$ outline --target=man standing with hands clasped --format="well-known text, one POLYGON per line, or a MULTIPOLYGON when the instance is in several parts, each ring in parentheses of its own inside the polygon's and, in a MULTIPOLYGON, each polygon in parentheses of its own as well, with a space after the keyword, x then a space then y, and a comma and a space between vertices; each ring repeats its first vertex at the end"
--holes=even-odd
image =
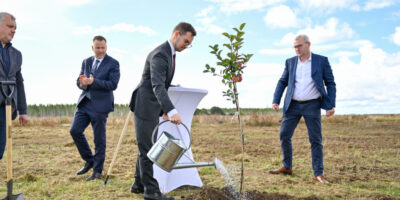
POLYGON ((160 192, 158 182, 153 176, 153 162, 146 156, 152 145, 152 139, 151 137, 153 130, 159 122, 159 116, 162 116, 164 120, 169 120, 173 123, 178 124, 182 123, 181 118, 171 101, 168 95, 167 91, 171 84, 175 70, 175 53, 190 47, 196 33, 195 29, 189 23, 181 22, 174 29, 170 39, 159 46, 151 52, 149 54, 146 60, 141 80, 139 84, 133 92, 130 104, 130 109, 134 112, 135 128, 139 152, 137 158, 135 176, 135 181, 131 188, 131 193, 144 193, 144 200, 173 200, 173 197, 165 196, 160 192))
MULTIPOLYGON (((23 79, 21 72, 22 58, 22 53, 12 46, 11 42, 15 34, 16 28, 17 28, 15 18, 14 16, 8 13, 4 12, 0 12, 0 81, 14 81, 17 83, 14 87, 15 92, 12 97, 12 105, 14 110, 12 119, 16 119, 16 112, 18 109, 19 117, 19 121, 20 125, 24 125, 28 122, 27 107, 23 79)), ((4 151, 6 144, 6 122, 5 101, 5 97, 0 93, 0 160, 2 159, 4 151)), ((8 92, 7 95, 11 92, 9 86, 4 86, 5 92, 8 92)))
POLYGON ((77 80, 77 85, 82 91, 77 104, 77 110, 75 114, 73 122, 71 126, 70 133, 75 143, 82 158, 85 162, 83 168, 76 172, 78 176, 86 173, 93 167, 93 174, 85 180, 88 181, 101 178, 105 158, 106 142, 106 125, 108 113, 114 111, 114 100, 113 91, 116 90, 120 77, 119 62, 106 54, 107 47, 106 40, 103 36, 94 36, 92 48, 95 55, 88 58, 83 61, 80 74, 77 80), (95 151, 94 156, 83 133, 90 122, 92 126, 94 137, 95 151))
POLYGON ((311 43, 307 35, 298 35, 295 39, 294 46, 297 56, 291 58, 286 60, 284 72, 277 85, 274 95, 272 107, 275 111, 279 111, 279 104, 284 90, 287 87, 286 95, 283 108, 283 118, 281 123, 280 136, 281 145, 283 160, 282 159, 283 167, 268 172, 272 174, 292 174, 292 146, 291 139, 295 129, 301 117, 304 117, 306 125, 308 130, 309 140, 311 144, 312 161, 312 165, 314 173, 314 180, 324 184, 330 184, 323 176, 323 154, 321 122, 321 108, 326 110, 326 116, 330 116, 334 115, 335 109, 336 87, 332 70, 327 57, 311 53, 310 48, 311 43))

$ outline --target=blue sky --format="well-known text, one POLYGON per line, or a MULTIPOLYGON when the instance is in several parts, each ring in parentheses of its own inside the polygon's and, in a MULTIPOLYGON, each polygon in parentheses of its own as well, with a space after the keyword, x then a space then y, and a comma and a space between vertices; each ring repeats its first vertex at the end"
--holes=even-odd
POLYGON ((232 27, 236 27, 245 21, 245 45, 241 52, 254 54, 243 75, 243 82, 239 84, 240 102, 242 107, 255 107, 260 108, 271 107, 273 93, 277 82, 283 72, 285 59, 294 56, 293 41, 294 36, 300 33, 308 34, 311 41, 311 52, 328 56, 332 67, 337 86, 336 114, 400 113, 400 29, 400 1, 396 0, 232 0, 173 0, 169 1, 153 0, 36 0, 0 0, 0 10, 12 13, 17 19, 17 32, 12 44, 23 52, 23 70, 28 104, 39 104, 76 103, 80 92, 74 83, 79 73, 82 60, 92 55, 91 42, 94 35, 104 35, 108 41, 108 54, 119 60, 121 69, 121 78, 118 88, 114 93, 116 103, 128 103, 133 90, 139 82, 146 56, 154 48, 169 38, 173 28, 178 22, 185 21, 191 23, 198 32, 192 48, 177 54, 177 69, 173 82, 185 87, 205 89, 209 91, 200 104, 199 108, 209 108, 213 106, 234 107, 222 97, 223 86, 218 78, 202 72, 206 63, 213 65, 216 61, 208 46, 226 42, 221 32, 232 32, 232 27))

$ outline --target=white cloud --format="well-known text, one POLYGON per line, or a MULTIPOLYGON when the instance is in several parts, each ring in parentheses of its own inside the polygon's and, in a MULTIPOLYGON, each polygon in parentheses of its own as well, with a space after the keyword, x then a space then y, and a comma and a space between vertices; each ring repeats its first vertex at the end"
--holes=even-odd
POLYGON ((92 26, 86 26, 76 27, 74 31, 72 32, 75 34, 90 34, 101 33, 105 33, 113 31, 130 32, 137 32, 142 33, 148 36, 153 36, 157 34, 154 30, 148 27, 142 26, 136 26, 131 24, 123 23, 119 23, 111 26, 102 26, 94 30, 92 26))
POLYGON ((197 22, 201 24, 198 26, 196 26, 196 29, 200 31, 203 31, 210 34, 220 34, 226 31, 221 27, 212 23, 218 19, 214 16, 210 16, 214 10, 214 6, 210 6, 200 11, 200 13, 195 16, 199 17, 197 18, 197 22))
POLYGON ((357 0, 334 0, 336 1, 328 0, 296 0, 300 5, 301 7, 309 9, 329 9, 333 10, 339 8, 347 8, 350 6, 354 6, 357 2, 357 0))
POLYGON ((350 57, 355 56, 359 56, 360 54, 359 52, 351 51, 338 51, 334 53, 333 52, 332 57, 335 58, 350 57))
POLYGON ((208 1, 216 3, 220 8, 221 12, 229 13, 245 11, 255 10, 264 8, 266 6, 275 5, 281 3, 283 3, 287 0, 208 0, 208 1))
POLYGON ((299 21, 296 17, 296 14, 289 7, 285 5, 281 5, 281 6, 274 7, 268 10, 266 15, 264 18, 265 23, 273 27, 284 28, 298 27, 299 25, 299 21))
POLYGON ((293 43, 295 37, 300 34, 304 34, 308 35, 312 44, 321 44, 327 42, 353 38, 355 36, 355 32, 353 30, 350 25, 344 22, 340 24, 338 19, 333 17, 328 19, 324 25, 318 25, 313 28, 308 28, 301 30, 299 30, 296 34, 291 32, 285 35, 278 44, 285 45, 289 45, 293 43))
POLYGON ((58 0, 58 2, 61 2, 59 3, 71 6, 77 6, 86 4, 92 1, 93 0, 58 0))
POLYGON ((374 9, 378 9, 390 6, 394 4, 395 2, 395 0, 368 0, 365 4, 364 8, 362 8, 366 11, 368 11, 374 9))
POLYGON ((400 26, 398 27, 396 27, 395 33, 392 35, 392 39, 395 44, 400 46, 400 26))
POLYGON ((400 79, 397 78, 400 76, 400 61, 398 58, 400 52, 393 54, 389 54, 381 49, 373 47, 372 42, 359 48, 359 52, 361 56, 360 63, 355 63, 345 56, 341 57, 339 63, 332 65, 337 85, 337 107, 351 113, 391 113, 398 112, 399 108, 398 101, 400 97, 400 90, 394 90, 393 88, 400 88, 400 79))
POLYGON ((280 49, 274 48, 276 49, 262 49, 259 51, 261 54, 268 55, 290 55, 294 53, 294 49, 292 48, 286 48, 280 49))

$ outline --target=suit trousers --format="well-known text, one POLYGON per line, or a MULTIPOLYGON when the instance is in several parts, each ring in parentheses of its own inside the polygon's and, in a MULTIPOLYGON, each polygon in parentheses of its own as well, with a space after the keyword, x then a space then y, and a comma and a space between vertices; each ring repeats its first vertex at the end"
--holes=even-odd
POLYGON ((287 169, 292 169, 292 137, 295 129, 301 117, 304 117, 308 132, 309 140, 311 147, 312 161, 312 165, 315 177, 323 174, 323 150, 321 128, 321 102, 317 100, 306 103, 301 103, 292 101, 287 111, 283 114, 283 118, 281 123, 280 136, 281 147, 283 160, 282 159, 283 166, 287 169))
POLYGON ((6 119, 5 106, 3 105, 4 106, 0 106, 0 161, 2 158, 5 150, 6 144, 6 119))
POLYGON ((146 193, 151 193, 160 192, 159 187, 157 180, 153 176, 153 162, 148 158, 147 153, 151 149, 152 145, 152 138, 151 138, 153 130, 157 125, 160 120, 157 118, 153 120, 146 120, 139 117, 135 114, 134 116, 135 124, 136 135, 138 148, 139 149, 137 158, 135 176, 135 182, 139 185, 143 185, 146 193))
POLYGON ((101 113, 93 111, 92 101, 88 100, 79 106, 76 112, 71 126, 70 133, 83 160, 89 163, 93 163, 93 171, 95 172, 102 173, 105 158, 106 140, 106 125, 107 121, 108 113, 101 113), (93 155, 86 138, 83 132, 87 128, 90 123, 93 129, 95 149, 95 154, 93 155))

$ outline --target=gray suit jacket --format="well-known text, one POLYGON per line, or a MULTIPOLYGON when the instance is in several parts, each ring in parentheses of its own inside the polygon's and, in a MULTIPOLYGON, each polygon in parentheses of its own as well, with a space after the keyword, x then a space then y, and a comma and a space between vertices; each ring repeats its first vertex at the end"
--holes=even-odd
POLYGON ((173 77, 172 70, 172 53, 168 41, 167 41, 154 49, 147 57, 142 76, 141 81, 133 92, 130 103, 130 109, 140 118, 148 120, 158 120, 158 117, 174 109, 174 107, 168 95, 167 91, 171 83, 173 77))
MULTIPOLYGON (((16 81, 16 86, 14 89, 15 91, 12 97, 12 103, 14 112, 16 109, 17 110, 22 114, 26 114, 27 106, 25 93, 23 79, 21 72, 22 58, 22 53, 12 46, 9 47, 10 65, 10 69, 8 74, 5 74, 4 67, 4 62, 1 56, 0 57, 0 81, 16 81), (23 112, 25 113, 21 113, 21 111, 23 112)), ((4 96, 0 94, 0 102, 1 104, 5 103, 5 98, 4 96)), ((13 113, 13 120, 16 116, 16 112, 13 113)), ((6 88, 6 92, 11 90, 6 88)))

